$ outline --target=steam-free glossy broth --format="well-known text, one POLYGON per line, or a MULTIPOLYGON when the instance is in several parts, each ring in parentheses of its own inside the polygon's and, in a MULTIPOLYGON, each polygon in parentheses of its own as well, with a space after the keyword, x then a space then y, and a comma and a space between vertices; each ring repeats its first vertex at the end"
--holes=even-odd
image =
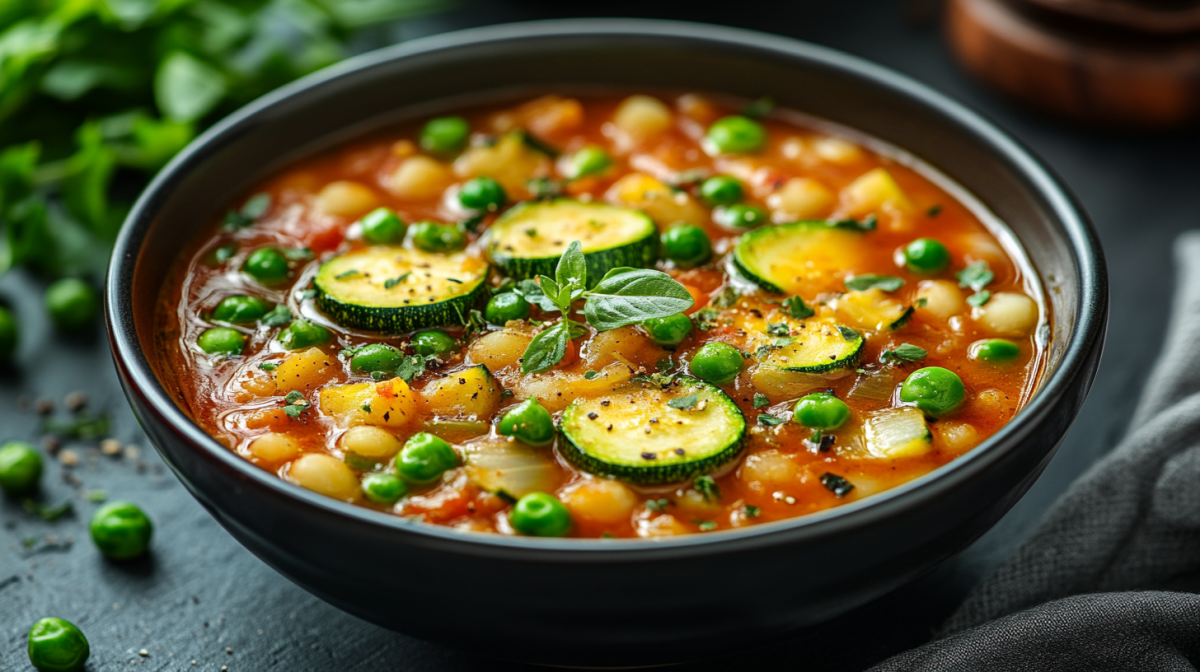
POLYGON ((1009 422, 1037 386, 1048 319, 1037 282, 1000 229, 945 180, 895 151, 759 101, 744 108, 711 96, 550 96, 423 119, 298 162, 252 189, 195 240, 160 293, 158 358, 180 405, 216 439, 259 468, 328 497, 460 530, 541 536, 653 538, 752 526, 827 509, 898 486, 970 451, 1009 422))

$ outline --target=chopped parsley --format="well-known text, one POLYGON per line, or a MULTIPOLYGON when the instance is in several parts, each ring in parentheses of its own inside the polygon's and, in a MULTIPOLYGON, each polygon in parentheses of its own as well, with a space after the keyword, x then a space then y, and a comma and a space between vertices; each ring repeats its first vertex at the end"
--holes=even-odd
POLYGON ((850 218, 828 222, 831 227, 861 232, 867 232, 874 231, 877 227, 877 217, 874 215, 870 215, 862 220, 858 220, 850 218))
POLYGON ((752 518, 757 518, 761 513, 761 508, 757 506, 753 505, 744 505, 744 511, 747 517, 752 518))
POLYGON ((278 368, 278 364, 267 362, 258 365, 258 368, 261 370, 270 372, 275 370, 278 368))
POLYGON ((986 290, 982 290, 967 298, 966 300, 968 304, 974 307, 981 307, 990 301, 991 295, 990 291, 986 290))
POLYGON ((360 272, 356 269, 350 269, 346 271, 341 273, 334 276, 334 279, 339 280, 345 279, 359 274, 360 272))
POLYGON ((229 245, 226 245, 219 248, 214 252, 214 257, 217 263, 223 263, 233 257, 237 253, 238 246, 233 244, 229 245))
POLYGON ((707 475, 698 476, 694 481, 694 487, 704 498, 706 502, 720 499, 720 491, 719 487, 713 478, 707 475))
POLYGON ((405 280, 411 275, 411 271, 398 276, 398 277, 386 279, 383 284, 385 289, 390 289, 401 283, 405 280))
POLYGON ((860 333, 851 328, 840 324, 836 326, 843 337, 847 341, 853 341, 860 338, 860 333))
POLYGON ((765 395, 761 393, 755 393, 753 397, 753 407, 756 409, 764 407, 771 405, 770 404, 769 398, 765 395))
POLYGON ((293 390, 286 395, 285 400, 284 412, 291 418, 297 418, 303 413, 311 407, 311 403, 299 391, 293 390))
POLYGON ((959 282, 960 286, 971 289, 978 292, 994 280, 994 273, 990 270, 986 261, 977 261, 964 268, 955 275, 959 282))
POLYGON ((819 477, 820 482, 838 498, 844 497, 852 491, 855 486, 843 477, 832 473, 826 472, 819 477))
POLYGON ((782 424, 787 421, 766 413, 762 413, 757 418, 757 422, 760 426, 767 427, 773 427, 782 424))
POLYGON ((694 519, 693 523, 697 524, 700 531, 705 532, 714 530, 717 528, 717 524, 715 521, 694 519))
POLYGON ((892 361, 907 362, 917 362, 923 360, 927 355, 927 351, 921 347, 906 343, 903 343, 895 348, 884 350, 881 355, 881 361, 886 362, 892 361))
POLYGON ((292 322, 294 317, 290 310, 285 305, 277 305, 275 308, 262 317, 262 323, 266 326, 272 327, 279 326, 284 326, 292 322))
POLYGON ((672 399, 667 402, 667 405, 672 408, 680 410, 691 410, 696 406, 699 400, 698 395, 694 394, 672 399))
POLYGON ((904 285, 905 281, 901 278, 892 276, 873 274, 862 274, 845 279, 845 286, 849 289, 857 291, 861 291, 876 288, 889 292, 894 292, 904 285))
POLYGON ((768 324, 767 333, 774 336, 785 337, 790 336, 790 326, 786 323, 777 323, 773 324, 768 324))
POLYGON ((726 285, 716 297, 712 299, 712 305, 718 308, 729 308, 734 306, 740 297, 740 294, 731 286, 726 285))
POLYGON ((590 381, 596 379, 599 375, 598 371, 589 370, 584 373, 584 379, 590 381))
POLYGON ((784 300, 782 305, 788 312, 791 317, 798 319, 802 319, 813 316, 815 312, 812 308, 805 304, 802 298, 798 296, 793 296, 784 300))
POLYGON ((937 217, 941 213, 943 208, 940 204, 936 204, 927 209, 926 215, 932 218, 937 217))
POLYGON ((413 379, 425 372, 427 359, 419 355, 414 355, 403 358, 400 364, 395 371, 395 375, 403 380, 407 383, 411 383, 413 379))
POLYGON ((657 512, 665 512, 667 508, 672 502, 664 498, 656 500, 651 499, 646 501, 646 506, 649 510, 657 512))

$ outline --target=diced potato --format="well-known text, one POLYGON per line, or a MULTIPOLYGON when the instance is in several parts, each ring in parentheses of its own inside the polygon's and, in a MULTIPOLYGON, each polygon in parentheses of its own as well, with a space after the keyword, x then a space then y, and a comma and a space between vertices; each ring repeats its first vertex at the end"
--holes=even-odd
POLYGON ((455 160, 453 167, 455 174, 461 179, 483 176, 491 177, 502 184, 512 198, 529 193, 526 184, 527 179, 548 175, 551 163, 548 157, 528 147, 517 134, 508 134, 503 136, 493 146, 478 146, 470 148, 455 160))
POLYGON ((508 367, 517 365, 532 339, 532 335, 524 331, 513 329, 504 329, 497 331, 490 332, 472 342, 467 351, 467 356, 470 362, 485 365, 489 370, 498 372, 508 367))
POLYGON ((635 529, 638 536, 644 538, 668 537, 688 534, 690 530, 673 516, 668 514, 662 514, 652 518, 643 518, 638 520, 635 529))
POLYGON ((323 385, 334 378, 341 368, 337 358, 330 356, 318 348, 311 348, 291 355, 279 365, 275 372, 275 386, 278 393, 283 394, 292 391, 298 391, 306 393, 323 385))
POLYGON ((675 193, 664 184, 651 176, 640 173, 632 173, 623 177, 613 184, 605 195, 606 200, 612 203, 644 211, 660 228, 665 228, 674 223, 684 221, 694 223, 701 223, 709 220, 709 213, 685 192, 675 193))
POLYGON ((862 159, 864 155, 863 151, 858 145, 843 139, 835 137, 823 137, 812 141, 810 145, 814 153, 826 162, 842 165, 853 163, 862 159))
POLYGON ((270 375, 250 370, 244 370, 240 386, 246 393, 252 397, 267 397, 276 395, 276 382, 270 375))
POLYGON ((772 220, 777 223, 782 223, 806 219, 822 218, 828 214, 835 202, 835 195, 820 182, 807 178, 794 178, 787 181, 781 189, 767 197, 767 204, 771 211, 772 220))
POLYGON ((430 383, 421 393, 427 413, 441 417, 471 417, 483 419, 489 418, 500 405, 502 389, 485 366, 475 366, 467 369, 451 373, 430 383))
POLYGON ((619 106, 614 114, 613 121, 614 125, 621 130, 638 139, 644 139, 664 132, 672 126, 673 116, 669 107, 658 99, 644 95, 634 95, 625 99, 619 106))
POLYGON ((408 200, 428 200, 440 197, 443 191, 455 181, 454 173, 444 164, 430 157, 419 155, 407 159, 390 175, 384 181, 384 187, 394 196, 408 200))
POLYGON ((608 525, 617 524, 628 521, 638 503, 638 499, 629 488, 616 480, 589 478, 567 487, 559 493, 559 498, 572 514, 572 518, 593 523, 608 525))
POLYGON ((882 168, 876 168, 862 175, 841 191, 841 204, 849 216, 858 217, 888 209, 908 212, 913 209, 912 203, 888 171, 882 168))
POLYGON ((339 459, 325 454, 307 454, 292 462, 288 471, 288 479, 305 488, 332 498, 349 501, 357 497, 360 487, 359 480, 353 471, 339 459))
POLYGON ((591 368, 598 370, 616 362, 646 365, 645 359, 652 359, 648 364, 653 365, 657 359, 657 350, 650 338, 631 325, 620 328, 597 333, 586 345, 586 352, 584 359, 591 368))
POLYGON ((748 484, 757 482, 768 487, 784 486, 794 484, 800 477, 801 469, 795 462, 782 452, 772 449, 750 454, 744 461, 739 473, 739 479, 748 484))
POLYGON ((278 432, 285 431, 294 423, 300 422, 290 417, 281 406, 257 410, 245 416, 245 426, 249 429, 270 429, 278 432))
POLYGON ((517 116, 528 130, 536 136, 543 137, 552 137, 578 129, 584 119, 584 111, 580 102, 572 98, 565 98, 555 95, 548 95, 521 106, 517 111, 517 116))
POLYGON ((1023 294, 1008 292, 999 292, 992 295, 987 303, 973 310, 973 316, 975 320, 997 335, 1015 337, 1027 336, 1036 327, 1038 320, 1038 307, 1034 300, 1023 294))
POLYGON ((953 452, 964 452, 976 446, 980 441, 979 434, 975 427, 968 422, 942 421, 937 423, 934 428, 942 446, 953 452))
POLYGON ((402 444, 393 434, 381 428, 369 425, 362 425, 349 428, 339 439, 339 446, 343 451, 352 452, 362 457, 379 462, 386 461, 400 451, 402 444))
POLYGON ((924 280, 919 283, 915 307, 917 313, 935 317, 941 320, 946 320, 965 311, 967 307, 960 288, 956 283, 946 280, 924 280))
POLYGON ((320 393, 320 406, 321 412, 336 419, 342 426, 371 425, 398 428, 408 426, 417 416, 417 402, 415 394, 401 378, 375 383, 366 382, 323 388, 320 393))
POLYGON ((585 372, 574 372, 554 371, 522 377, 518 384, 517 393, 522 398, 537 398, 542 405, 552 413, 563 410, 577 398, 589 398, 606 394, 622 386, 634 376, 627 365, 615 363, 603 369, 591 380, 585 379, 585 372))
POLYGON ((361 183, 350 181, 335 181, 326 185, 316 196, 316 206, 325 213, 336 216, 351 218, 356 218, 377 207, 379 202, 377 197, 371 189, 361 183))
POLYGON ((294 458, 300 451, 300 446, 295 439, 285 434, 272 432, 255 438, 250 442, 248 449, 252 456, 264 462, 280 462, 294 458))

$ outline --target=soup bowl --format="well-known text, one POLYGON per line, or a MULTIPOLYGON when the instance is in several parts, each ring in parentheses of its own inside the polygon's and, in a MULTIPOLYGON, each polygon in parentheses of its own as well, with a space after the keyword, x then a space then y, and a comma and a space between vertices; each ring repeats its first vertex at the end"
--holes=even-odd
POLYGON ((1107 314, 1106 274, 1097 237, 1077 203, 1046 168, 1019 144, 974 112, 896 73, 835 51, 772 36, 704 25, 647 21, 578 20, 503 25, 422 39, 352 59, 265 96, 208 130, 157 176, 133 209, 116 244, 105 289, 111 345, 124 389, 149 438, 187 489, 249 550, 301 587, 352 614, 395 631, 501 658, 562 665, 615 666, 669 663, 712 655, 829 620, 894 589, 962 550, 998 520, 1040 475, 1084 401, 1100 359, 1107 314), (460 532, 356 507, 302 489, 245 461, 209 436, 182 410, 161 380, 155 355, 156 299, 178 253, 224 203, 289 162, 407 115, 425 114, 491 96, 582 87, 695 90, 753 98, 769 93, 780 105, 844 125, 903 150, 950 178, 1011 229, 1040 277, 1052 316, 1044 368, 1036 392, 1010 423, 967 455, 900 487, 820 513, 733 531, 658 540, 542 539, 460 532))

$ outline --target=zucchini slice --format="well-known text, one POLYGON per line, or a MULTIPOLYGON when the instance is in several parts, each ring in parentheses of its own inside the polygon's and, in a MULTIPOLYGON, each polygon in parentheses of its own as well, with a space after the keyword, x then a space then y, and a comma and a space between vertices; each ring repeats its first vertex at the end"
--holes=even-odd
POLYGON ((913 407, 900 407, 877 412, 868 417, 865 423, 866 446, 869 453, 875 458, 898 458, 920 456, 932 449, 932 436, 922 411, 913 407))
POLYGON ((733 262, 738 271, 748 280, 770 292, 778 294, 801 294, 808 296, 836 289, 846 274, 864 266, 863 233, 834 226, 824 221, 800 221, 787 224, 759 228, 742 236, 734 250, 733 262))
POLYGON ((565 439, 558 445, 567 459, 586 471, 648 486, 680 482, 715 470, 737 457, 743 449, 746 421, 735 403, 720 388, 692 378, 681 378, 678 385, 663 390, 656 386, 635 384, 601 397, 577 400, 563 412, 560 429, 565 439))
POLYGON ((861 334, 841 327, 831 318, 804 320, 799 335, 780 340, 776 346, 771 347, 759 365, 778 370, 811 374, 825 374, 855 366, 862 357, 865 340, 861 334))
POLYGON ((314 280, 317 308, 343 327, 387 334, 399 334, 435 326, 461 324, 470 309, 478 307, 487 298, 487 264, 481 259, 461 253, 435 254, 393 246, 376 246, 334 257, 322 265, 314 280))
POLYGON ((900 329, 910 321, 914 313, 914 306, 901 304, 878 287, 862 291, 851 291, 837 298, 836 309, 837 315, 856 328, 877 331, 900 329))
POLYGON ((518 279, 534 278, 540 275, 554 276, 558 260, 572 241, 580 241, 587 268, 588 285, 596 285, 610 269, 619 267, 650 268, 656 263, 658 246, 657 230, 652 220, 640 211, 598 203, 584 203, 569 199, 557 199, 550 201, 523 203, 511 209, 494 222, 487 234, 487 252, 493 264, 501 268, 506 275, 518 279))

